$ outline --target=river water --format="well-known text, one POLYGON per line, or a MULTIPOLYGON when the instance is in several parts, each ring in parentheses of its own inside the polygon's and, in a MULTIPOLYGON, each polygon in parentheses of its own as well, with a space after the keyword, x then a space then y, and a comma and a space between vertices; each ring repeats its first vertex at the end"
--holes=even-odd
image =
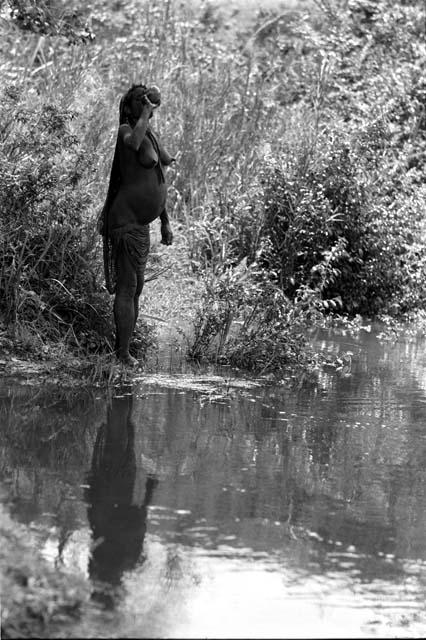
POLYGON ((225 373, 180 371, 168 365, 106 393, 99 391, 71 392, 3 382, 0 397, 1 450, 0 464, 2 496, 14 519, 28 526, 46 560, 87 577, 95 606, 84 622, 93 637, 420 637, 426 635, 426 361, 424 340, 381 343, 374 332, 362 331, 358 338, 324 332, 316 338, 318 347, 334 353, 352 351, 352 365, 322 373, 317 383, 295 389, 225 373))

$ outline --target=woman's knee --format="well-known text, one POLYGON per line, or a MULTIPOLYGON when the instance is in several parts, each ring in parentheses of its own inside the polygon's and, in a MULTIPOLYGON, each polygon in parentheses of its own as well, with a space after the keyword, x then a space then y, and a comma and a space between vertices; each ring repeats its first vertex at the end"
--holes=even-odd
POLYGON ((137 275, 135 271, 127 261, 121 260, 117 267, 116 290, 116 297, 129 298, 133 298, 136 294, 138 283, 137 275))
POLYGON ((137 290, 136 281, 134 282, 125 282, 119 283, 117 282, 115 294, 115 298, 125 300, 123 299, 129 300, 133 300, 136 295, 137 290))

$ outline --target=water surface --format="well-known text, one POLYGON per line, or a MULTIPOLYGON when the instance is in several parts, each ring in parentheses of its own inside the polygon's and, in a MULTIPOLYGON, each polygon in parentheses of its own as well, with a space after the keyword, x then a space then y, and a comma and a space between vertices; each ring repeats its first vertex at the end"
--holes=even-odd
POLYGON ((237 379, 231 373, 220 376, 181 373, 144 376, 105 395, 101 392, 69 393, 57 390, 4 384, 0 394, 0 474, 3 498, 15 519, 29 526, 48 562, 85 575, 90 582, 96 609, 84 623, 92 628, 92 637, 416 637, 426 635, 426 361, 424 341, 381 344, 373 333, 363 332, 358 339, 321 333, 317 345, 335 354, 349 349, 353 353, 351 366, 321 374, 318 384, 294 390, 261 381, 237 379))

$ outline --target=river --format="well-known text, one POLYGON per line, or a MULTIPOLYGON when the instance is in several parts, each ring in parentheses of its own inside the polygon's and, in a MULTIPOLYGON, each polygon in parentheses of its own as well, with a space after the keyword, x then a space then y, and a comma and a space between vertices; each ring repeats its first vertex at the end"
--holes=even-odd
POLYGON ((13 518, 29 527, 44 557, 51 563, 87 577, 96 606, 83 623, 91 628, 91 637, 420 637, 426 635, 426 354, 424 340, 380 341, 374 331, 362 331, 357 338, 323 331, 316 339, 318 347, 337 354, 349 350, 353 353, 350 368, 322 373, 317 383, 296 389, 222 372, 185 369, 160 363, 157 370, 106 392, 94 389, 77 392, 3 381, 0 396, 1 451, 0 464, 1 495, 13 518))

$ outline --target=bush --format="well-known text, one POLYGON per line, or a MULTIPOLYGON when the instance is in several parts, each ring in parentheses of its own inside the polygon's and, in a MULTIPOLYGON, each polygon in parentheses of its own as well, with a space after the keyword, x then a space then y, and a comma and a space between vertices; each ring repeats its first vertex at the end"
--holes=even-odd
POLYGON ((0 255, 0 311, 6 324, 16 330, 24 324, 46 339, 60 340, 66 338, 70 344, 89 351, 97 351, 106 349, 105 337, 111 344, 110 297, 100 288, 94 250, 96 245, 95 228, 89 214, 93 206, 89 196, 82 183, 82 177, 93 174, 95 159, 72 132, 70 125, 76 114, 71 110, 60 109, 56 104, 43 102, 32 108, 27 107, 19 92, 10 85, 3 96, 1 111, 2 133, 0 188, 1 195, 0 204, 1 244, 0 255))
POLYGON ((422 305, 423 298, 415 280, 419 267, 426 276, 426 251, 415 240, 422 222, 422 209, 421 198, 408 177, 398 181, 399 193, 395 181, 386 174, 377 179, 370 159, 364 157, 355 138, 345 139, 344 134, 332 136, 329 131, 316 142, 316 154, 308 165, 302 155, 294 154, 295 159, 283 166, 276 162, 264 168, 264 212, 263 223, 264 235, 268 240, 262 255, 262 265, 277 274, 278 281, 284 292, 292 299, 302 285, 318 291, 324 301, 324 308, 338 309, 345 313, 373 315, 388 311, 398 305, 398 312, 408 311, 412 305, 422 305), (409 291, 417 291, 417 299, 407 297, 409 291), (413 262, 414 251, 417 255, 415 269, 413 262), (296 163, 303 160, 303 169, 296 163))
MULTIPOLYGON (((422 306, 425 300, 420 282, 426 274, 426 253, 422 242, 424 189, 420 170, 426 156, 425 81, 421 70, 425 60, 424 33, 424 7, 418 2, 402 2, 355 0, 349 3, 320 1, 321 11, 312 19, 301 21, 292 30, 292 39, 270 74, 273 80, 281 80, 276 98, 285 104, 297 102, 301 117, 292 119, 293 130, 281 140, 281 154, 263 166, 264 206, 260 214, 267 242, 263 266, 276 272, 279 284, 291 299, 302 285, 319 291, 328 308, 339 306, 344 313, 376 315, 385 312, 400 314, 422 306), (289 89, 297 81, 297 97, 289 89), (300 41, 304 54, 300 63, 300 41), (287 88, 292 98, 285 100, 287 88)), ((275 43, 266 42, 270 55, 274 46, 280 49, 282 36, 275 34, 275 43)))
POLYGON ((195 333, 188 355, 197 360, 207 359, 252 371, 258 374, 271 373, 281 377, 289 367, 307 369, 315 364, 315 358, 308 345, 308 327, 319 319, 318 302, 312 293, 300 290, 296 302, 290 301, 279 287, 271 281, 267 274, 253 263, 248 267, 245 259, 235 267, 228 265, 220 275, 212 273, 205 277, 205 291, 194 321, 195 333))
POLYGON ((45 0, 9 0, 10 13, 12 18, 21 30, 46 35, 58 35, 66 37, 68 43, 86 42, 93 39, 94 35, 88 27, 80 7, 78 10, 74 7, 70 10, 68 4, 59 1, 45 0))

